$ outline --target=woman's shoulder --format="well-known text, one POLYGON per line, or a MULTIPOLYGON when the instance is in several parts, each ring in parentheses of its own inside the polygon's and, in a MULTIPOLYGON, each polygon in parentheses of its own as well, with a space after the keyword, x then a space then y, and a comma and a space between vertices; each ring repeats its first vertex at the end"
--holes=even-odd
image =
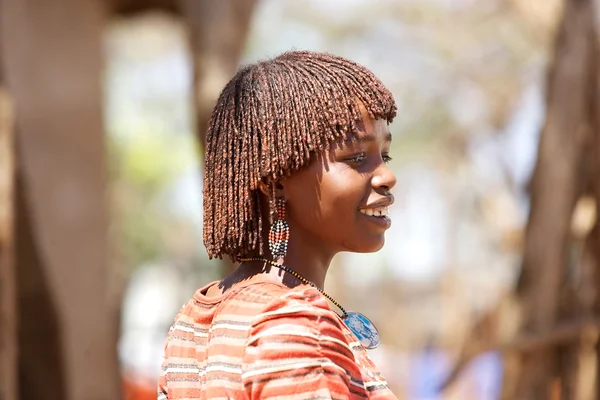
MULTIPOLYGON (((318 289, 309 285, 301 285, 291 288, 279 282, 259 277, 231 288, 220 296, 207 297, 204 293, 213 285, 218 285, 218 282, 214 282, 198 290, 190 301, 185 304, 180 311, 178 317, 191 317, 197 323, 209 323, 224 319, 242 321, 252 327, 268 321, 282 321, 282 317, 303 319, 302 323, 324 319, 341 328, 341 321, 331 309, 328 302, 318 289)), ((295 323, 292 319, 285 323, 295 323)))
POLYGON ((277 282, 266 280, 251 281, 232 289, 229 294, 211 308, 211 325, 218 324, 223 321, 234 321, 246 330, 249 344, 262 337, 273 335, 277 336, 281 334, 288 335, 311 337, 319 341, 323 338, 333 338, 347 345, 342 320, 330 307, 328 302, 318 289, 309 285, 301 285, 291 288, 277 282))
POLYGON ((309 285, 300 285, 293 288, 288 287, 276 282, 262 282, 250 285, 243 288, 231 298, 234 301, 250 301, 262 303, 261 312, 257 314, 253 324, 258 324, 268 320, 275 320, 284 317, 288 317, 292 318, 297 317, 312 319, 329 319, 333 323, 341 326, 341 321, 330 307, 328 302, 318 289, 309 285))
MULTIPOLYGON (((251 325, 255 326, 268 321, 281 321, 281 317, 296 318, 303 318, 305 324, 307 319, 314 320, 321 318, 329 318, 335 323, 335 314, 322 294, 314 287, 307 285, 301 285, 290 288, 278 282, 264 280, 246 284, 233 290, 220 304, 218 314, 244 314, 251 318, 251 325)), ((285 323, 294 323, 289 320, 285 323)))
POLYGON ((305 346, 309 341, 319 345, 325 343, 335 343, 336 347, 340 346, 344 348, 344 352, 351 357, 351 349, 347 340, 342 320, 330 307, 329 303, 319 290, 309 285, 303 285, 292 288, 273 286, 269 284, 261 284, 247 287, 244 291, 240 292, 239 296, 264 296, 265 301, 262 305, 260 311, 255 313, 251 319, 247 345, 252 347, 262 341, 280 342, 280 346, 288 347, 300 340, 305 346))
POLYGON ((253 318, 245 346, 244 352, 242 377, 245 387, 251 398, 269 398, 281 395, 300 398, 348 398, 353 394, 366 398, 371 395, 367 389, 371 383, 370 374, 376 374, 376 370, 364 365, 357 356, 362 355, 361 351, 355 353, 341 319, 330 307, 324 296, 315 287, 305 286, 283 291, 266 304, 261 313, 253 318))

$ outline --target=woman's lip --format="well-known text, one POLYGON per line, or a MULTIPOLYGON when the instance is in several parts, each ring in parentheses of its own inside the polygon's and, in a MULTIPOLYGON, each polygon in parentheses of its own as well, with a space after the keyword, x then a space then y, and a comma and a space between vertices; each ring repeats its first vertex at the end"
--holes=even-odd
POLYGON ((384 207, 387 208, 391 206, 394 202, 394 197, 391 193, 380 199, 364 206, 359 207, 359 211, 361 209, 372 209, 384 207))
POLYGON ((391 220, 389 216, 370 216, 359 212, 360 215, 366 218, 370 221, 386 229, 390 227, 391 225, 391 220))

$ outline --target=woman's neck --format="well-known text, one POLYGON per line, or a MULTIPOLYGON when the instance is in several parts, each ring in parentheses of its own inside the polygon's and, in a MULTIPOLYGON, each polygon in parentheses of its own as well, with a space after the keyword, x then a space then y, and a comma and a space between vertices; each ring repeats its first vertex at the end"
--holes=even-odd
MULTIPOLYGON (((294 271, 307 280, 315 284, 320 288, 323 288, 327 271, 332 260, 336 252, 326 246, 324 242, 315 237, 315 235, 306 231, 292 221, 288 221, 290 235, 284 260, 284 265, 294 271)), ((248 254, 248 257, 255 258, 262 253, 264 258, 275 261, 275 258, 271 255, 268 244, 269 228, 269 221, 264 219, 262 236, 263 238, 263 245, 262 252, 258 251, 248 254)), ((263 198, 261 202, 261 210, 263 215, 269 215, 268 202, 263 198)), ((249 269, 256 274, 265 272, 260 265, 256 264, 253 266, 249 266, 249 269)), ((248 271, 245 273, 252 273, 248 271)))
POLYGON ((284 265, 298 273, 302 277, 312 282, 319 287, 323 288, 328 269, 334 254, 325 251, 319 243, 311 243, 310 239, 305 237, 301 237, 300 232, 296 231, 294 237, 290 237, 288 248, 284 261, 284 265))
MULTIPOLYGON (((290 236, 287 247, 287 251, 284 257, 284 264, 287 268, 291 269, 307 280, 322 288, 324 284, 327 271, 335 253, 327 249, 323 246, 323 241, 317 240, 314 236, 304 232, 300 227, 290 226, 290 236)), ((275 261, 277 260, 270 254, 268 243, 268 229, 263 234, 263 250, 264 258, 275 261)), ((249 255, 249 257, 258 257, 258 252, 249 255)))

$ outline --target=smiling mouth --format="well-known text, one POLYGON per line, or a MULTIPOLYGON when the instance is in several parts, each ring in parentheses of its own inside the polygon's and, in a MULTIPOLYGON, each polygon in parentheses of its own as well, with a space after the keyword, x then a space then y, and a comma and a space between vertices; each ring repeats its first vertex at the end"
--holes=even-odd
POLYGON ((388 206, 382 206, 380 207, 359 209, 358 211, 365 216, 365 217, 369 222, 373 223, 381 228, 385 230, 391 227, 391 220, 388 214, 388 206))
POLYGON ((359 212, 365 215, 374 217, 385 218, 389 219, 388 207, 386 206, 381 206, 383 207, 369 208, 359 209, 359 212))

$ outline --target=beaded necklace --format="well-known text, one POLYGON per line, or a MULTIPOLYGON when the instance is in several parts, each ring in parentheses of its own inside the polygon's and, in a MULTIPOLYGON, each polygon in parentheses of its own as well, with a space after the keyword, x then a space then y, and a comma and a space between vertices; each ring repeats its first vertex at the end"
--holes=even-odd
POLYGON ((370 349, 374 349, 380 344, 379 333, 376 327, 367 317, 360 313, 354 312, 348 312, 335 300, 322 289, 312 282, 302 276, 295 271, 284 265, 268 259, 257 257, 251 258, 242 258, 238 260, 243 262, 260 261, 280 269, 290 274, 305 284, 315 288, 326 298, 330 301, 342 311, 342 315, 338 314, 344 323, 354 334, 365 348, 370 349))

